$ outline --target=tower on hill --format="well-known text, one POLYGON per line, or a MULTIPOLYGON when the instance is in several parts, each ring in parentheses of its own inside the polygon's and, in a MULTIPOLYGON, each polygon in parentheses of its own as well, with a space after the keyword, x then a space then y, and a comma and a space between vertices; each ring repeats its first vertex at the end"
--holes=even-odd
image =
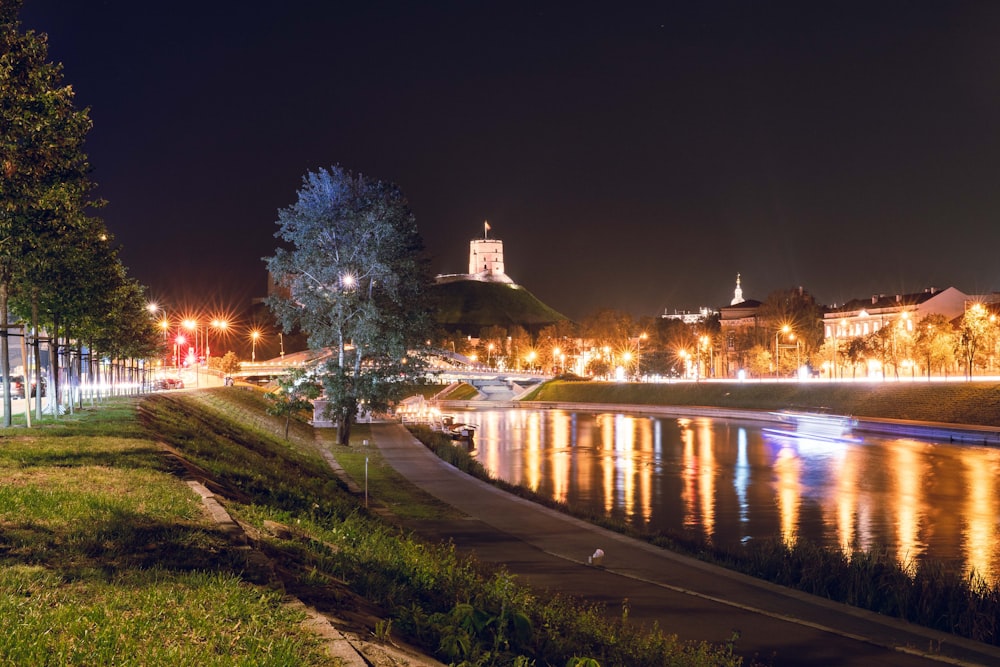
POLYGON ((514 285, 514 281, 505 273, 503 244, 502 240, 489 238, 489 232, 491 228, 488 221, 484 221, 484 237, 480 239, 474 239, 470 241, 469 259, 469 269, 467 274, 452 274, 438 275, 435 282, 441 283, 459 281, 472 281, 501 283, 514 285))
POLYGON ((469 273, 437 275, 432 291, 436 299, 435 315, 438 324, 447 330, 477 335, 482 328, 491 326, 510 327, 517 324, 532 332, 567 318, 540 301, 506 274, 502 241, 489 238, 490 224, 484 221, 484 236, 469 242, 469 273))

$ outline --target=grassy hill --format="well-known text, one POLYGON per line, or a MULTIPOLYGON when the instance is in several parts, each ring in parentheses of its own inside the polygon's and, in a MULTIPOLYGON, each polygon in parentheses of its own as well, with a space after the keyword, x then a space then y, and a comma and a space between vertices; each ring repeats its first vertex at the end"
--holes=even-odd
POLYGON ((474 281, 468 280, 433 285, 430 291, 434 302, 436 321, 445 328, 474 334, 484 327, 493 326, 507 327, 517 324, 532 332, 567 318, 542 302, 530 292, 522 287, 515 285, 474 281))

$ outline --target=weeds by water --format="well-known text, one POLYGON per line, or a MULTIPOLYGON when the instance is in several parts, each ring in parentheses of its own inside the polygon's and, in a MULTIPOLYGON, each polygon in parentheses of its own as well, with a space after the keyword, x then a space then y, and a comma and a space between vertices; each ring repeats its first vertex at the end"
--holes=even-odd
POLYGON ((822 548, 805 540, 791 544, 778 540, 760 540, 730 547, 723 547, 683 535, 639 532, 621 520, 577 509, 536 493, 528 488, 496 479, 468 452, 454 445, 450 438, 425 426, 409 427, 414 435, 439 456, 459 469, 527 499, 558 509, 603 526, 762 579, 812 594, 985 643, 1000 644, 1000 587, 989 584, 975 574, 966 576, 947 569, 940 563, 902 564, 885 552, 877 549, 847 553, 822 548))

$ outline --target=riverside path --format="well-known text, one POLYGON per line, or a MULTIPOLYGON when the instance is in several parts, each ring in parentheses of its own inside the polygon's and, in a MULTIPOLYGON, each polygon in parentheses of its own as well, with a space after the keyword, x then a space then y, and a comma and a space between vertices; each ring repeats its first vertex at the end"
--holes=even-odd
POLYGON ((451 539, 461 552, 472 552, 483 562, 501 564, 521 581, 537 589, 561 593, 604 606, 610 615, 618 615, 627 599, 630 621, 652 627, 655 622, 662 630, 684 639, 722 643, 739 633, 735 650, 746 659, 773 666, 824 665, 863 666, 1000 665, 1000 647, 969 641, 758 580, 634 540, 504 492, 441 461, 398 423, 373 423, 372 440, 386 462, 420 488, 467 515, 459 520, 406 522, 405 527, 428 539, 451 539), (588 558, 599 548, 606 552, 601 567, 588 565, 588 558))

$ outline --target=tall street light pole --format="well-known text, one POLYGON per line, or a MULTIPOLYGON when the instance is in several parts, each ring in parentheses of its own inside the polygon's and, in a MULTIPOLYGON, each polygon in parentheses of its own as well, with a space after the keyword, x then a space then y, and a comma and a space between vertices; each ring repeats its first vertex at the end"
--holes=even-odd
POLYGON ((777 379, 780 375, 780 351, 779 338, 782 333, 788 335, 792 328, 787 324, 785 324, 775 333, 775 376, 777 379))
POLYGON ((257 342, 261 335, 261 334, 258 330, 254 330, 251 332, 252 350, 252 357, 251 361, 255 363, 256 355, 256 346, 257 342))
POLYGON ((638 337, 637 346, 636 374, 639 381, 642 381, 641 360, 641 347, 642 341, 647 338, 646 332, 641 332, 638 337))
MULTIPOLYGON (((228 323, 226 320, 216 318, 211 323, 211 327, 224 333, 228 328, 228 323)), ((206 363, 210 365, 210 347, 208 343, 208 333, 206 328, 206 339, 205 343, 206 349, 206 363)))
POLYGON ((195 368, 196 378, 196 387, 200 386, 200 380, 198 336, 198 322, 192 319, 188 319, 183 322, 183 326, 188 330, 193 332, 194 340, 194 358, 193 360, 195 368))

